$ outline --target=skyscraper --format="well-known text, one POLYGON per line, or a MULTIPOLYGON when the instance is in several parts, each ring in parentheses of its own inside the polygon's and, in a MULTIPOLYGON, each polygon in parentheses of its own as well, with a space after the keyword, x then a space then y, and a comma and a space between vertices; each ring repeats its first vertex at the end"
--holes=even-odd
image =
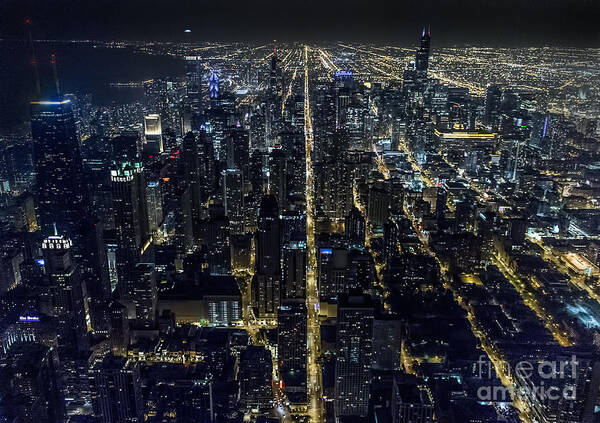
POLYGON ((60 235, 52 235, 45 239, 42 244, 46 273, 52 306, 52 314, 57 320, 57 330, 59 345, 59 352, 74 352, 73 346, 77 346, 75 351, 84 354, 89 350, 89 341, 87 331, 85 303, 85 288, 81 280, 80 270, 73 260, 72 243, 70 239, 60 235))
POLYGON ((431 41, 430 34, 430 29, 424 27, 422 33, 420 41, 420 45, 416 53, 416 58, 415 62, 417 74, 422 77, 426 77, 428 69, 430 52, 430 45, 431 41))
POLYGON ((499 124, 500 112, 502 97, 502 92, 500 88, 496 85, 489 85, 486 89, 485 106, 484 119, 484 123, 493 130, 497 130, 499 124))
POLYGON ((135 305, 136 327, 144 329, 153 329, 156 327, 158 294, 157 292, 155 268, 153 263, 139 263, 135 266, 136 280, 134 290, 134 295, 133 300, 135 305))
POLYGON ((111 181, 113 197, 113 206, 115 221, 117 248, 116 253, 116 264, 119 281, 120 294, 124 301, 130 303, 133 297, 136 279, 134 269, 136 264, 140 262, 142 255, 148 248, 148 224, 146 204, 145 184, 142 164, 138 162, 120 162, 114 164, 111 170, 111 181))
POLYGON ((37 184, 36 189, 39 223, 42 229, 46 234, 51 234, 54 222, 62 230, 66 231, 77 243, 78 229, 80 223, 87 210, 86 193, 83 182, 83 165, 75 120, 70 100, 48 101, 31 102, 31 127, 33 142, 36 177, 37 184))
POLYGON ((281 273, 280 256, 281 252, 280 241, 280 229, 279 212, 276 198, 271 195, 265 195, 262 199, 259 210, 258 217, 258 228, 256 234, 256 267, 253 290, 254 296, 254 304, 259 316, 274 315, 279 304, 280 296, 280 287, 281 273))
POLYGON ((335 398, 334 402, 336 416, 367 416, 369 401, 370 371, 372 363, 372 352, 374 309, 369 296, 350 296, 341 300, 338 313, 336 344, 335 385, 335 398))
POLYGON ((182 161, 184 176, 183 176, 190 192, 191 203, 192 223, 194 237, 198 237, 200 233, 199 225, 203 206, 203 184, 200 166, 200 154, 198 140, 194 132, 188 132, 184 137, 182 147, 182 161))
POLYGON ((239 374, 238 376, 240 393, 239 398, 242 405, 249 410, 263 411, 271 408, 272 400, 272 359, 270 351, 261 346, 248 346, 241 352, 239 362, 239 374))
POLYGON ((144 140, 143 151, 147 154, 159 154, 163 152, 162 126, 160 114, 151 114, 144 117, 144 140))
POLYGON ((244 180, 242 172, 238 169, 233 168, 229 168, 222 171, 223 200, 226 215, 229 219, 230 231, 233 234, 240 234, 244 233, 244 195, 243 190, 244 180))
POLYGON ((306 396, 307 392, 306 388, 307 376, 306 370, 307 360, 307 313, 306 304, 304 299, 299 299, 295 300, 287 300, 283 301, 279 308, 277 332, 278 338, 278 352, 279 370, 284 384, 284 388, 291 403, 301 403, 306 402, 306 396))
POLYGON ((138 364, 132 360, 117 356, 107 355, 104 359, 96 362, 90 370, 90 376, 94 413, 102 423, 126 422, 139 423, 144 421, 143 417, 144 411, 140 377, 138 364))

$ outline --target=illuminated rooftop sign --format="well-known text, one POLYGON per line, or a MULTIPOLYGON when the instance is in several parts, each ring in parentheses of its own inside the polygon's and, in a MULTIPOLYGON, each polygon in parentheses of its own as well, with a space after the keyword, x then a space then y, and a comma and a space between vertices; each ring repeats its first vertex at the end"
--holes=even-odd
POLYGON ((19 316, 19 321, 22 322, 39 322, 40 320, 41 319, 37 316, 19 316))
POLYGON ((336 71, 334 75, 338 78, 352 77, 353 76, 353 72, 351 71, 336 71))
POLYGON ((322 248, 320 251, 321 254, 326 255, 331 255, 332 253, 332 249, 330 248, 322 248))

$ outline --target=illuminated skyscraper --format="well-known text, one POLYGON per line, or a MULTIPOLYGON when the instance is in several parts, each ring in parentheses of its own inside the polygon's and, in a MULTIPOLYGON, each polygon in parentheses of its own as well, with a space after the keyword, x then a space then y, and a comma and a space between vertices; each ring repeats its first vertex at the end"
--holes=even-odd
POLYGON ((154 329, 156 325, 157 313, 157 305, 158 295, 157 291, 155 269, 153 263, 139 263, 135 266, 136 280, 134 290, 134 296, 133 300, 135 305, 136 325, 138 328, 149 329, 154 329))
POLYGON ((163 152, 162 128, 160 115, 156 114, 151 114, 144 117, 144 141, 143 152, 149 154, 158 154, 163 152))
POLYGON ((62 101, 43 101, 31 103, 31 127, 34 151, 34 159, 37 184, 36 188, 39 223, 43 231, 47 234, 51 233, 54 222, 62 230, 66 231, 76 242, 79 232, 78 227, 83 217, 86 213, 87 205, 83 179, 83 165, 75 120, 70 100, 62 101))
POLYGON ((427 76, 428 66, 429 65, 430 47, 431 40, 430 35, 430 29, 424 27, 422 33, 420 41, 420 46, 416 53, 416 61, 415 59, 416 69, 417 73, 425 77, 427 76))
POLYGON ((219 95, 219 79, 218 75, 214 72, 212 72, 209 78, 209 92, 211 100, 215 100, 218 99, 219 95))
POLYGON ((81 280, 80 270, 73 260, 72 249, 72 240, 60 235, 52 235, 45 239, 42 244, 46 274, 48 281, 49 292, 52 303, 52 313, 57 319, 57 330, 59 345, 59 352, 67 351, 74 352, 74 345, 79 353, 84 354, 89 350, 89 341, 87 333, 85 302, 85 289, 81 280))
POLYGON ((242 234, 244 231, 244 206, 243 183, 244 181, 242 173, 239 169, 233 169, 229 168, 222 171, 222 178, 223 194, 225 213, 229 220, 231 234, 242 234))
POLYGON ((125 302, 130 302, 133 297, 136 278, 134 270, 136 264, 140 262, 142 255, 146 250, 148 239, 148 224, 146 202, 145 184, 142 164, 138 162, 123 162, 114 164, 111 170, 111 177, 117 246, 116 255, 116 264, 121 296, 125 302))
POLYGON ((146 187, 146 198, 148 213, 148 227, 150 233, 155 233, 161 225, 163 221, 163 216, 162 197, 160 181, 156 180, 148 181, 146 187))
POLYGON ((489 126, 493 130, 497 130, 499 123, 501 102, 502 96, 502 92, 498 86, 494 85, 489 85, 486 90, 485 105, 484 123, 489 126))

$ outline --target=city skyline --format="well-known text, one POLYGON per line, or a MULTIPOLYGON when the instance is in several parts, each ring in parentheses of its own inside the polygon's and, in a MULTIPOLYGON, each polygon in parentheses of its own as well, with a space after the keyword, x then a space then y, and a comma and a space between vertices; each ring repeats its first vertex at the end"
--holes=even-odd
POLYGON ((0 423, 600 423, 600 64, 592 28, 596 7, 588 1, 479 2, 458 0, 387 5, 376 0, 360 13, 363 2, 282 4, 266 1, 199 4, 151 2, 77 4, 54 0, 46 4, 6 2, 13 16, 28 12, 12 38, 0 40, 0 58, 15 57, 0 75, 0 423), (484 27, 507 46, 518 39, 519 47, 494 46, 478 37, 484 27), (258 33, 276 33, 285 26, 288 36, 257 42, 258 33), (373 37, 398 27, 392 43, 373 37), (323 42, 342 27, 347 39, 323 42), (310 20, 313 42, 299 36, 310 20), (204 30, 220 38, 219 42, 203 39, 204 30), (151 33, 163 41, 135 40, 151 33), (401 43, 403 30, 411 34, 408 44, 401 43))

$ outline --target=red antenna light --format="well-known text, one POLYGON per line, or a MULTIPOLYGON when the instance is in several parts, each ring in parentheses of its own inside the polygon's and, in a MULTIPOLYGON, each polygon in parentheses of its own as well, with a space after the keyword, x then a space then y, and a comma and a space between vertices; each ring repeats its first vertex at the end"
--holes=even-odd
POLYGON ((31 33, 31 20, 28 18, 24 20, 27 27, 27 37, 28 43, 31 49, 31 63, 33 67, 35 81, 36 95, 36 99, 39 99, 41 96, 41 92, 39 74, 37 66, 37 62, 35 53, 35 49, 31 33))
POLYGON ((51 55, 51 63, 53 70, 57 98, 60 102, 61 96, 59 83, 57 70, 56 63, 56 56, 53 52, 51 55))

